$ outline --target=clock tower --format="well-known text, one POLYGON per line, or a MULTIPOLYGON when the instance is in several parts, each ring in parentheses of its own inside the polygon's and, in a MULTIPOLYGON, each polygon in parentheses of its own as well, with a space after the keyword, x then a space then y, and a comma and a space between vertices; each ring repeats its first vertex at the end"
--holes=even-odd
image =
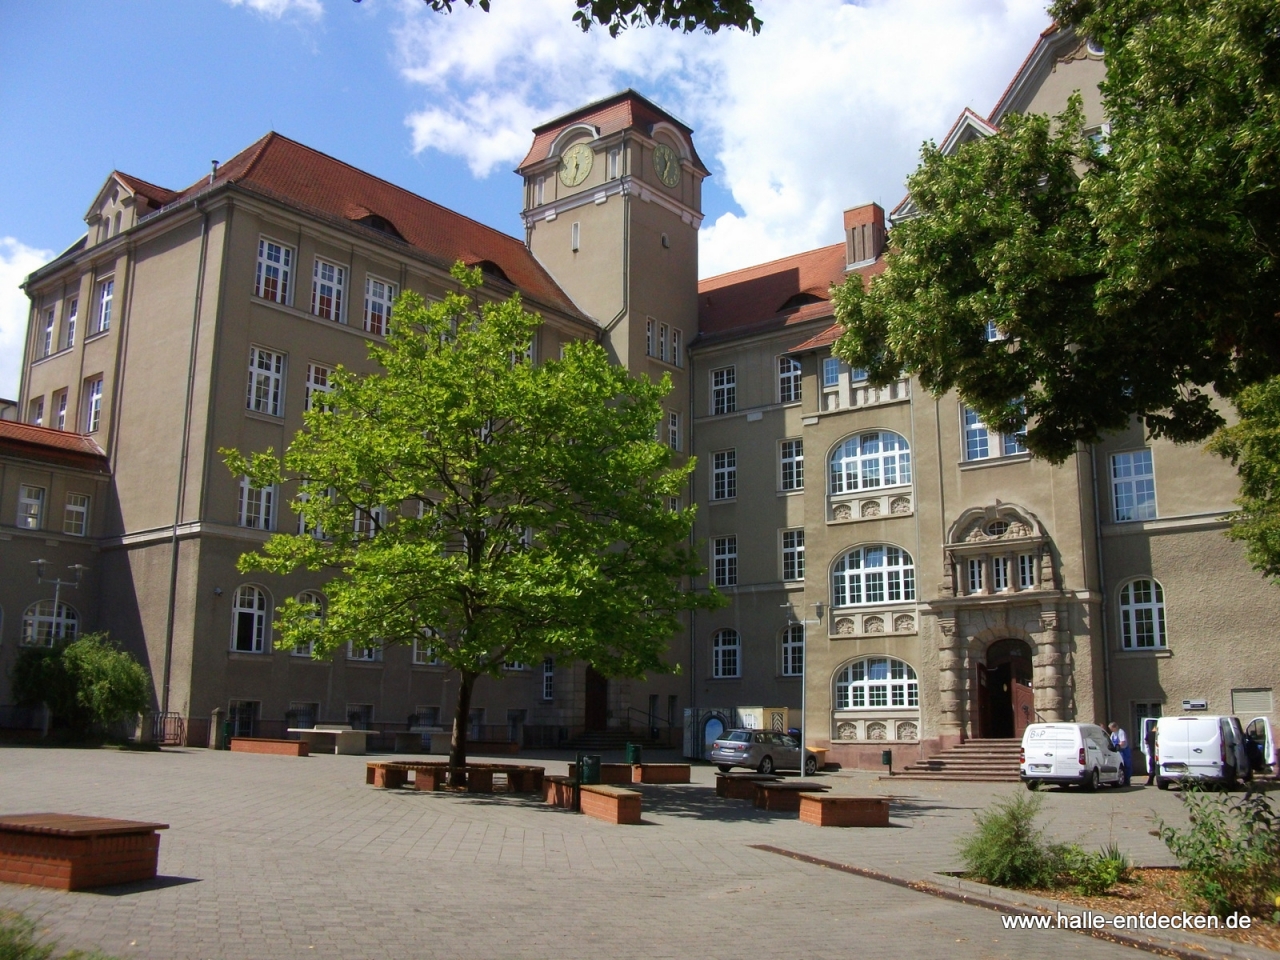
POLYGON ((636 374, 672 375, 673 390, 669 400, 680 412, 679 430, 687 431, 687 346, 697 333, 698 230, 701 222, 701 182, 709 173, 695 151, 690 128, 633 90, 626 90, 534 128, 534 142, 518 169, 524 180, 524 222, 529 249, 578 306, 601 326, 602 342, 614 360, 636 374))

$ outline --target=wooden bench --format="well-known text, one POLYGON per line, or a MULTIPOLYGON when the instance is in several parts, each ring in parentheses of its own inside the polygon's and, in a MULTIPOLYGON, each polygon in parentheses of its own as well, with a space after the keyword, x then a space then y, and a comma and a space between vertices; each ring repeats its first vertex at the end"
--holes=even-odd
POLYGON ((727 799, 754 800, 756 783, 774 783, 781 782, 781 778, 772 774, 746 773, 731 773, 727 774, 718 774, 716 778, 716 796, 727 799))
POLYGON ((775 783, 754 783, 753 803, 756 808, 776 812, 798 812, 800 807, 800 797, 802 793, 824 791, 830 788, 814 783, 780 781, 775 783))
MULTIPOLYGON (((432 761, 369 761, 366 765, 366 783, 381 788, 393 789, 409 785, 408 773, 414 773, 413 787, 419 790, 439 790, 447 780, 449 767, 446 762, 432 761)), ((544 768, 539 766, 498 764, 468 764, 466 768, 468 777, 468 793, 493 793, 495 775, 505 776, 508 793, 524 792, 537 793, 542 791, 544 768)))
POLYGON ((259 738, 253 738, 233 737, 230 741, 230 751, 239 752, 301 757, 309 756, 309 745, 306 741, 259 738))
POLYGON ((800 821, 818 826, 849 827, 889 827, 889 802, 887 798, 872 798, 841 796, 806 792, 799 794, 800 821))
POLYGON ((637 791, 610 785, 581 785, 579 789, 580 799, 580 808, 582 813, 614 824, 639 824, 641 820, 641 794, 637 791))
MULTIPOLYGON (((623 785, 633 783, 632 765, 623 763, 600 763, 601 784, 623 785)), ((569 777, 577 777, 577 763, 568 763, 569 777)))
POLYGON ((670 763, 643 763, 633 765, 631 782, 647 784, 687 784, 691 782, 691 768, 690 764, 670 763))
POLYGON ((0 881, 37 885, 67 890, 75 890, 154 879, 157 874, 159 831, 169 827, 165 824, 53 813, 37 813, 0 817, 0 881))

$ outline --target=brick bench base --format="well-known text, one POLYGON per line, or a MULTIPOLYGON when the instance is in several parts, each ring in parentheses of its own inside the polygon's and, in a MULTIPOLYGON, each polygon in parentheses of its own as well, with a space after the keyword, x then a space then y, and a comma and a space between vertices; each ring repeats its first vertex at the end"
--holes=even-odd
POLYGON ((799 796, 799 815, 801 821, 818 826, 849 827, 889 827, 889 799, 836 796, 802 792, 799 796))
MULTIPOLYGON (((410 786, 409 773, 414 773, 413 787, 418 790, 440 790, 447 779, 449 765, 445 762, 371 761, 366 764, 366 783, 381 788, 391 789, 410 786)), ((508 793, 522 792, 541 793, 544 768, 535 766, 499 764, 467 764, 468 793, 493 793, 495 775, 505 775, 508 793)))
POLYGON ((687 784, 691 782, 691 768, 690 764, 668 763, 649 764, 643 763, 633 765, 631 782, 647 784, 687 784))
POLYGON ((168 827, 161 824, 59 814, 29 814, 0 818, 0 881, 46 886, 66 890, 76 890, 152 879, 156 876, 160 838, 156 831, 168 827))
POLYGON ((579 788, 580 796, 581 813, 615 824, 639 824, 641 820, 641 794, 637 791, 605 785, 584 785, 579 788))
POLYGON ((757 782, 753 784, 754 790, 753 803, 757 808, 775 812, 798 812, 800 808, 800 796, 807 791, 821 791, 829 788, 811 784, 789 782, 769 783, 761 783, 757 782))
POLYGON ((745 775, 716 775, 716 793, 719 798, 746 800, 753 800, 755 795, 755 784, 760 783, 776 783, 782 781, 778 776, 759 774, 749 774, 745 775))
MULTIPOLYGON (((624 763, 600 763, 601 784, 612 785, 625 785, 633 782, 633 765, 624 763)), ((568 763, 569 777, 577 777, 576 763, 568 763)))
POLYGON ((572 809, 575 782, 569 777, 565 776, 547 775, 542 778, 542 794, 544 802, 565 809, 572 809))
POLYGON ((249 738, 233 737, 230 741, 230 751, 239 752, 301 757, 309 756, 309 745, 306 741, 259 738, 249 738))

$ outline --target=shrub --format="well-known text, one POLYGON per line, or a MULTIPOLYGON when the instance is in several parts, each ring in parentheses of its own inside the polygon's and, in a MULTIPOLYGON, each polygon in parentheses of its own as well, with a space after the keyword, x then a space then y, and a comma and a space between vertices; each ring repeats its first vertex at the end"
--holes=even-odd
POLYGON ((1131 867, 1127 859, 1114 844, 1096 853, 1090 853, 1073 844, 1062 849, 1062 861, 1058 879, 1073 885, 1078 893, 1084 896, 1096 896, 1104 894, 1121 881, 1129 878, 1131 867))
MULTIPOLYGON (((36 924, 19 913, 0 911, 0 960, 52 960, 57 943, 41 943, 36 940, 36 924)), ((113 960, 108 956, 97 951, 86 952, 75 950, 60 956, 59 960, 113 960)))
POLYGON ((1237 912, 1258 916, 1272 916, 1276 906, 1275 897, 1280 885, 1280 816, 1267 795, 1252 788, 1241 797, 1207 793, 1193 784, 1184 782, 1181 799, 1187 810, 1190 825, 1184 829, 1172 827, 1162 821, 1158 824, 1161 837, 1187 873, 1186 888, 1198 904, 1221 918, 1237 912))
POLYGON ((104 634, 88 634, 70 643, 64 643, 52 648, 27 648, 22 651, 14 668, 13 687, 16 698, 23 705, 47 704, 53 715, 79 736, 87 734, 96 726, 104 728, 149 709, 151 699, 150 679, 145 669, 128 653, 120 649, 104 634))
POLYGON ((1034 824, 1044 800, 1039 795, 1025 796, 1019 795, 993 805, 975 816, 977 831, 961 841, 959 852, 968 872, 975 877, 993 885, 1009 887, 1048 887, 1054 884, 1061 867, 1062 849, 1045 843, 1043 831, 1034 824))

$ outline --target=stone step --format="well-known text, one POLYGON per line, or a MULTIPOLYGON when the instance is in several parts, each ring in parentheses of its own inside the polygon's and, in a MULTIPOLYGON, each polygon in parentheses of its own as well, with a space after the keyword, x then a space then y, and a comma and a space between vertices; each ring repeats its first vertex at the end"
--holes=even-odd
POLYGON ((907 764, 901 771, 894 774, 894 779, 988 782, 1018 782, 1020 773, 1018 764, 1021 745, 1017 739, 978 739, 964 742, 929 758, 907 764))

